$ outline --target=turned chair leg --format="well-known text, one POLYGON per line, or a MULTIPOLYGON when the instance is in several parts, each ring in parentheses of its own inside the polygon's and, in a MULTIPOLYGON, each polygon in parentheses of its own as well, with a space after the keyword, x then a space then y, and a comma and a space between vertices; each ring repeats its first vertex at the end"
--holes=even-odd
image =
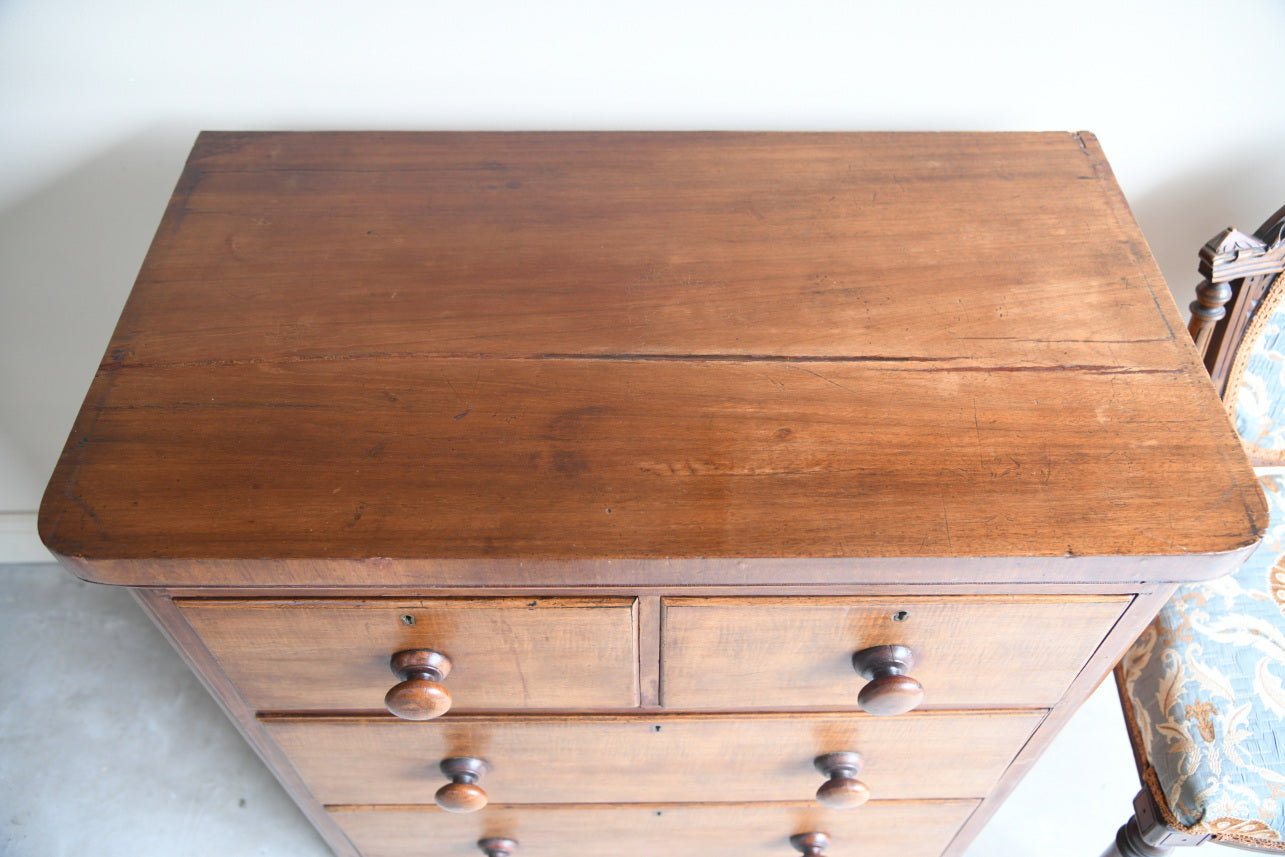
POLYGON ((1172 854, 1175 846, 1197 845, 1209 838, 1207 835, 1195 836, 1174 830, 1164 823, 1149 791, 1145 787, 1134 799, 1134 815, 1119 829, 1114 843, 1103 853, 1102 857, 1161 857, 1172 854))
POLYGON ((1146 842, 1142 835, 1136 816, 1130 818, 1118 831, 1114 842, 1107 849, 1101 857, 1163 857, 1172 853, 1174 848, 1170 846, 1153 846, 1146 842))

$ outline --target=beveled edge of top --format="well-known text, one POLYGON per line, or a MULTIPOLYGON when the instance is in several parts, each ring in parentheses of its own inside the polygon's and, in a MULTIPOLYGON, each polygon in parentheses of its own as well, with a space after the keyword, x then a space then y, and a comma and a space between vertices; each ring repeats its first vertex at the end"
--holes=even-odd
POLYGON ((758 587, 765 588, 992 585, 1091 585, 1177 583, 1212 580, 1234 572, 1261 544, 1257 534, 1242 546, 1213 554, 1103 556, 799 558, 691 558, 527 560, 461 559, 191 559, 96 560, 55 554, 64 567, 83 580, 100 584, 166 588, 221 588, 264 591, 302 587, 307 588, 364 591, 406 588, 421 590, 546 590, 663 589, 674 595, 693 589, 758 587))

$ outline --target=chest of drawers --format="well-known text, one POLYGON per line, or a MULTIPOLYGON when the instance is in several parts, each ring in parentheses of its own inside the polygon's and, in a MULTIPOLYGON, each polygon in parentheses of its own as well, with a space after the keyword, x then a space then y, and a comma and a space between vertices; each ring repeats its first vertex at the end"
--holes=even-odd
POLYGON ((76 575, 132 590, 340 856, 621 854, 804 854, 957 855, 1179 581, 1226 574, 1253 549, 1266 516, 1261 497, 1096 141, 1088 134, 205 134, 197 142, 48 488, 40 517, 44 541, 76 575))

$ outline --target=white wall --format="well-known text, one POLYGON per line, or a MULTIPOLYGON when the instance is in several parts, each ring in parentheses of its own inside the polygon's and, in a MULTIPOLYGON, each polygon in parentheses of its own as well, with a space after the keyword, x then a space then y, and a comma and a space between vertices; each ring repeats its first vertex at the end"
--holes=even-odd
POLYGON ((0 5, 0 561, 39 554, 32 532, 39 497, 197 129, 421 128, 426 129, 1090 129, 1098 134, 1170 283, 1186 303, 1196 247, 1223 225, 1252 228, 1285 201, 1285 104, 1285 4, 1278 0, 1129 0, 926 2, 668 2, 416 2, 95 0, 1 0, 0 5))

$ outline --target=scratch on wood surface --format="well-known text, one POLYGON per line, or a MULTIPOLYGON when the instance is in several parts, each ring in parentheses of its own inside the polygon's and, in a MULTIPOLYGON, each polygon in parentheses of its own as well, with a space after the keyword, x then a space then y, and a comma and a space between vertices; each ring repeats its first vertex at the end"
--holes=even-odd
POLYGON ((448 375, 443 372, 442 377, 451 390, 461 402, 467 405, 467 401, 462 397, 448 375))
POLYGON ((790 366, 793 368, 810 374, 825 382, 841 389, 854 395, 860 396, 859 392, 824 376, 817 372, 802 366, 790 366))
POLYGON ((951 530, 949 516, 949 511, 944 495, 941 499, 946 538, 948 550, 953 550, 953 540, 951 534, 951 530))
MULTIPOLYGON (((1139 259, 1138 254, 1132 253, 1133 247, 1129 245, 1132 256, 1139 269, 1145 285, 1161 320, 1170 334, 1169 339, 1173 340, 1176 335, 1173 327, 1169 320, 1169 316, 1161 302, 1161 298, 1147 273, 1143 260, 1139 259)), ((1165 285, 1165 294, 1171 302, 1172 296, 1165 285)), ((1123 281, 1128 284, 1128 277, 1123 281)), ((1184 337, 1187 332, 1183 331, 1184 337)))
MULTIPOLYGON (((509 646, 514 665, 514 672, 517 674, 521 688, 522 697, 523 704, 530 704, 531 698, 531 693, 529 688, 526 674, 522 662, 521 654, 517 646, 509 646)), ((507 637, 512 638, 516 637, 516 632, 513 632, 507 637)))
POLYGON ((1159 535, 1147 530, 1140 530, 1140 534, 1185 553, 1189 550, 1186 546, 1159 535))
POLYGON ((107 533, 98 516, 90 506, 78 495, 73 492, 64 489, 61 493, 74 504, 81 509, 92 522, 101 536, 106 537, 107 533))
POLYGON ((763 372, 763 377, 767 379, 772 385, 783 391, 787 389, 786 385, 769 374, 763 372))
POLYGON ((1218 498, 1214 499, 1206 505, 1204 511, 1209 512, 1214 511, 1220 507, 1230 498, 1236 493, 1239 486, 1235 482, 1231 482, 1218 498))
POLYGON ((979 457, 980 455, 980 449, 982 444, 980 427, 978 410, 976 397, 972 397, 972 401, 973 419, 975 431, 975 436, 978 447, 979 457))
POLYGON ((248 476, 252 488, 256 487, 254 482, 259 468, 266 456, 261 453, 255 460, 250 468, 249 477, 248 476))
MULTIPOLYGON (((1245 511, 1246 519, 1250 524, 1256 537, 1261 538, 1266 531, 1266 525, 1270 523, 1269 519, 1260 524, 1254 513, 1255 511, 1245 492, 1240 491, 1241 485, 1235 474, 1235 468, 1225 448, 1220 448, 1219 454, 1224 466, 1231 475, 1232 487, 1236 489, 1242 499, 1242 505, 1245 511)), ((1263 489, 1260 482, 1258 488, 1261 497, 1263 489)))
POLYGON ((1014 474, 1020 474, 1022 467, 1021 462, 1014 456, 1010 454, 1006 456, 1013 465, 1009 467, 1005 467, 1002 471, 996 472, 993 468, 990 474, 992 479, 998 479, 1010 476, 1014 474))

